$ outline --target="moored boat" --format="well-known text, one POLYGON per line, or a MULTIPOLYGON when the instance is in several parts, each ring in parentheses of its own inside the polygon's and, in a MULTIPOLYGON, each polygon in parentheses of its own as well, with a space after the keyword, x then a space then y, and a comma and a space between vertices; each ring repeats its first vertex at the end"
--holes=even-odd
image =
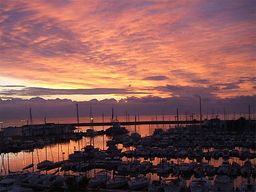
POLYGON ((218 175, 218 177, 217 175, 214 181, 213 191, 216 192, 228 192, 233 191, 233 180, 229 177, 224 175, 222 176, 218 175))
POLYGON ((119 189, 124 187, 127 186, 128 182, 127 178, 125 177, 119 176, 115 176, 115 177, 107 181, 106 186, 107 189, 119 189))
POLYGON ((192 180, 190 188, 191 192, 209 192, 210 190, 210 185, 208 181, 206 179, 200 178, 201 179, 196 179, 192 180))
POLYGON ((149 183, 149 179, 147 177, 143 176, 139 176, 139 177, 132 178, 129 182, 129 184, 128 182, 130 190, 139 190, 146 189, 148 187, 149 183))

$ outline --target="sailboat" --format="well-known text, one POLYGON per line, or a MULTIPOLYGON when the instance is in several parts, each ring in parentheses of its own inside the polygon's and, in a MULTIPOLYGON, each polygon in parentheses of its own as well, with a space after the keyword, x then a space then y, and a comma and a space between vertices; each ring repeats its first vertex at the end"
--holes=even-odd
POLYGON ((111 189, 119 189, 123 187, 127 186, 128 182, 127 178, 122 176, 116 176, 114 177, 108 181, 107 180, 106 187, 106 188, 111 189))
POLYGON ((96 177, 91 178, 88 184, 89 189, 90 188, 94 188, 101 187, 105 186, 105 185, 107 181, 107 179, 108 181, 110 177, 109 176, 107 173, 108 172, 100 172, 100 173, 95 176, 96 177))
POLYGON ((28 165, 23 168, 22 170, 26 170, 32 168, 33 168, 33 172, 34 170, 34 163, 33 150, 32 153, 32 159, 30 160, 32 160, 31 164, 28 165))
POLYGON ((140 177, 136 177, 130 180, 128 184, 129 184, 129 188, 132 190, 139 190, 147 188, 149 184, 149 179, 147 177, 143 176, 138 176, 140 177))
POLYGON ((26 170, 31 168, 35 166, 34 165, 33 163, 31 164, 30 164, 24 167, 22 170, 26 170))
POLYGON ((190 189, 191 191, 192 192, 209 192, 210 188, 210 184, 206 179, 200 178, 201 179, 196 179, 192 180, 190 189))
POLYGON ((37 169, 42 170, 48 170, 55 166, 54 162, 47 160, 47 147, 46 145, 45 150, 46 160, 42 161, 41 162, 37 164, 37 169))
POLYGON ((214 192, 225 192, 232 191, 233 189, 233 180, 229 177, 225 175, 217 175, 215 179, 213 189, 214 187, 214 192))

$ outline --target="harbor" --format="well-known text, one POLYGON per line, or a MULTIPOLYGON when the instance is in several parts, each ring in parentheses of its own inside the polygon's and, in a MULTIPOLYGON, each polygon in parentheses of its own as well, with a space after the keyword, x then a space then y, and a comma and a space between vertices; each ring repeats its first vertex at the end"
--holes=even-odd
POLYGON ((38 0, 32 1, 10 0, 0 0, 0 192, 256 192, 256 29, 256 0, 220 0, 216 1, 198 0, 191 1, 183 0, 38 0))
MULTIPOLYGON (((176 121, 159 124, 150 124, 146 125, 133 122, 127 126, 115 119, 109 127, 107 122, 100 126, 93 126, 88 122, 89 126, 73 127, 73 124, 48 124, 44 126, 60 127, 63 134, 63 127, 70 126, 65 133, 58 137, 58 132, 42 132, 37 128, 37 132, 28 131, 36 139, 29 142, 32 144, 41 142, 41 146, 32 145, 28 148, 21 149, 13 153, 7 151, 1 153, 1 179, 0 184, 11 179, 14 183, 9 183, 9 188, 18 187, 34 191, 71 191, 76 190, 99 191, 180 191, 189 191, 194 192, 197 188, 206 191, 217 191, 218 186, 226 187, 224 191, 240 191, 249 186, 255 187, 256 169, 256 137, 255 120, 242 118, 225 121, 216 118, 202 121, 197 120, 181 123, 176 121), (14 166, 15 158, 15 153, 24 158, 26 163, 21 167, 14 166)), ((23 132, 28 140, 32 137, 23 128, 23 132)), ((36 127, 40 125, 32 125, 36 127)))

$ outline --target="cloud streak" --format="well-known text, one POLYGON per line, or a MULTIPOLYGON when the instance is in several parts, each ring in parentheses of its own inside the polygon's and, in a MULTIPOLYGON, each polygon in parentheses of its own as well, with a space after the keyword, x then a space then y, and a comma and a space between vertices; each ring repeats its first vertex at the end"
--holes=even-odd
MULTIPOLYGON (((190 87, 203 87, 211 90, 211 94, 222 98, 242 96, 255 94, 254 82, 246 79, 255 78, 256 43, 255 34, 255 1, 251 0, 246 1, 220 0, 210 2, 201 0, 189 2, 181 0, 177 1, 125 0, 121 1, 115 0, 104 1, 98 0, 78 1, 61 1, 57 0, 47 1, 15 1, 8 0, 0 2, 0 65, 1 69, 0 76, 7 77, 22 81, 26 87, 34 87, 64 90, 69 89, 97 89, 109 87, 116 87, 121 94, 136 94, 149 89, 145 94, 168 98, 169 93, 160 89, 152 90, 151 87, 163 87, 167 84, 182 87, 190 92, 190 87), (123 87, 133 86, 133 92, 126 93, 123 87), (221 88, 212 89, 217 86, 221 88)), ((17 95, 31 95, 17 88, 17 95)), ((67 94, 69 98, 74 99, 73 94, 67 94)), ((110 98, 110 94, 106 94, 104 98, 110 98)), ((4 91, 4 87, 0 87, 0 92, 4 91)), ((51 92, 55 95, 55 91, 51 92)))
POLYGON ((33 96, 38 96, 67 95, 113 95, 118 95, 143 94, 147 94, 147 92, 144 92, 134 91, 130 89, 110 88, 103 88, 83 89, 53 89, 49 88, 31 87, 26 87, 24 88, 19 90, 11 89, 0 91, 0 95, 7 96, 30 96, 35 97, 33 96))

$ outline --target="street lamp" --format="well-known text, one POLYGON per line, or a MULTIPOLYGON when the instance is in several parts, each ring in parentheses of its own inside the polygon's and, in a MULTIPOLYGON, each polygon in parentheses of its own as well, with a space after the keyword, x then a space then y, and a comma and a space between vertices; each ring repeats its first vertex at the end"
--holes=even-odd
POLYGON ((1 130, 3 127, 4 122, 0 122, 1 126, 1 130))
POLYGON ((26 120, 23 119, 19 121, 21 121, 21 124, 22 126, 25 125, 26 120))

